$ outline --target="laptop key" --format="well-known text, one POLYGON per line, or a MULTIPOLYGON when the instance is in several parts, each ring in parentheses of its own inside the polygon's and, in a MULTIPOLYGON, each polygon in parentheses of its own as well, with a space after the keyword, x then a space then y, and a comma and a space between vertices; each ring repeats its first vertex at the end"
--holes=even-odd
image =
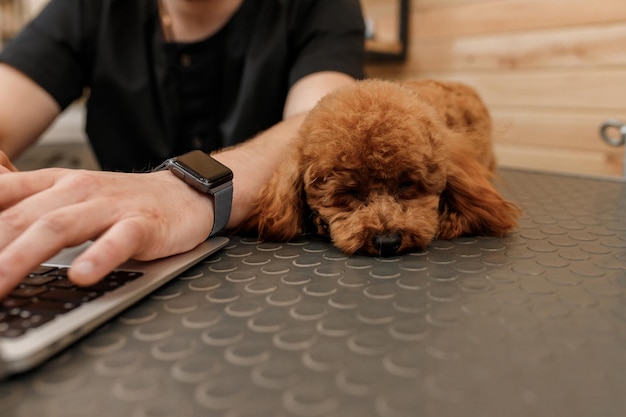
POLYGON ((8 327, 6 328, 6 332, 4 332, 3 336, 8 337, 17 337, 24 333, 30 329, 36 328, 46 323, 55 317, 49 316, 37 315, 33 315, 28 317, 19 317, 12 321, 8 322, 8 327))
POLYGON ((48 274, 53 271, 58 269, 59 268, 52 266, 48 266, 40 265, 33 269, 29 275, 29 276, 44 275, 48 274))
POLYGON ((106 292, 111 291, 125 284, 126 283, 106 278, 86 288, 93 291, 97 291, 102 293, 106 292))
POLYGON ((19 329, 13 328, 9 326, 4 323, 0 323, 0 337, 9 338, 14 338, 18 337, 22 335, 26 332, 26 329, 19 329))
POLYGON ((75 288, 78 286, 68 278, 64 276, 65 277, 59 277, 55 280, 46 285, 50 286, 48 287, 61 288, 75 288))
POLYGON ((113 279, 117 281, 126 282, 132 281, 139 277, 143 275, 141 272, 133 271, 119 270, 115 270, 110 273, 107 277, 107 279, 113 279))
POLYGON ((29 275, 29 276, 25 278, 22 282, 22 284, 33 286, 41 286, 49 283, 57 279, 57 277, 53 275, 29 275))
POLYGON ((10 296, 2 300, 0 300, 0 304, 3 311, 4 309, 9 310, 19 308, 23 306, 28 304, 30 301, 29 299, 21 298, 15 298, 10 296))
POLYGON ((72 310, 80 305, 80 303, 66 302, 59 302, 44 300, 40 301, 36 301, 22 307, 21 311, 31 314, 37 314, 47 316, 55 316, 72 310))
POLYGON ((23 298, 31 298, 36 297, 48 291, 47 288, 43 287, 26 286, 22 286, 14 289, 10 294, 12 297, 23 298))
POLYGON ((50 300, 60 302, 69 301, 75 303, 81 303, 89 301, 98 297, 103 293, 95 291, 75 290, 55 289, 44 293, 39 297, 43 300, 50 300))

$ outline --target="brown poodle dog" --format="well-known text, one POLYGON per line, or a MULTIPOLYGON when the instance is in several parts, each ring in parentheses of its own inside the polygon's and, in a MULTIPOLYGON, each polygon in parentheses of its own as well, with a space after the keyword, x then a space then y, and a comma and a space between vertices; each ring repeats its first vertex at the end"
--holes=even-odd
POLYGON ((519 210, 515 205, 503 199, 491 183, 495 164, 491 139, 491 121, 488 111, 476 92, 464 84, 429 80, 400 83, 378 80, 364 80, 326 95, 310 113, 302 125, 291 158, 280 167, 260 194, 256 207, 237 232, 256 232, 263 241, 286 241, 310 232, 329 237, 335 246, 348 254, 391 256, 424 248, 434 239, 451 239, 466 235, 504 235, 516 226, 519 210))

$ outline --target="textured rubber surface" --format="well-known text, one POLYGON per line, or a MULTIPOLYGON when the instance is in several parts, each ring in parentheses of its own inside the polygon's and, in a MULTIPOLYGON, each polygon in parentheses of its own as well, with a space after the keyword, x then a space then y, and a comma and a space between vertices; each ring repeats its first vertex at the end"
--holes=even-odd
POLYGON ((7 416, 256 416, 339 416, 343 417, 458 416, 622 416, 626 407, 626 183, 516 171, 502 171, 504 193, 521 205, 525 212, 519 231, 507 238, 465 238, 454 241, 436 241, 424 252, 393 258, 347 257, 328 244, 312 240, 277 245, 235 238, 226 249, 190 271, 37 370, 0 383, 0 415, 7 416))

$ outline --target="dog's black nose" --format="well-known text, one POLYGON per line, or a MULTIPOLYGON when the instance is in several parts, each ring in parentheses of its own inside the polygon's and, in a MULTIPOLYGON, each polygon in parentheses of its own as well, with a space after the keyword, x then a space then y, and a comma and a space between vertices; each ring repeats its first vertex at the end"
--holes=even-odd
POLYGON ((380 256, 385 257, 392 256, 396 254, 401 245, 402 239, 402 234, 399 232, 393 232, 375 236, 373 240, 374 245, 378 252, 380 256))

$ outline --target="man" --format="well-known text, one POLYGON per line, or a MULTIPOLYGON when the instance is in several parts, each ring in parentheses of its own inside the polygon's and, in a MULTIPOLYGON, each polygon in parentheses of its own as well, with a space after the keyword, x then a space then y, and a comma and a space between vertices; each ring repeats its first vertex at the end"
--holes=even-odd
POLYGON ((246 215, 260 189, 283 158, 304 117, 322 96, 363 76, 363 23, 358 0, 55 0, 0 54, 0 152, 0 261, 0 296, 9 292, 29 270, 62 249, 93 238, 97 241, 74 262, 69 278, 82 285, 93 284, 126 259, 149 260, 189 250, 213 233, 214 219, 223 215, 206 194, 196 191, 167 170, 145 174, 165 159, 197 148, 209 153, 224 148, 211 156, 234 172, 232 209, 225 228, 235 227, 246 215), (90 172, 56 169, 17 173, 9 161, 33 143, 66 106, 88 89, 86 130, 104 172, 90 172))

